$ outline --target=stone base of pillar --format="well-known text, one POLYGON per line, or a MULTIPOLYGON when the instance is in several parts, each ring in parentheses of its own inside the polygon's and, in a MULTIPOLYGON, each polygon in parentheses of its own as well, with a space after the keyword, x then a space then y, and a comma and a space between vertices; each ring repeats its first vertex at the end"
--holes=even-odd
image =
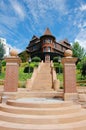
POLYGON ((17 92, 3 92, 2 101, 2 103, 6 103, 8 99, 9 100, 15 100, 17 97, 17 92))
POLYGON ((79 100, 78 99, 78 94, 76 93, 64 93, 64 100, 75 101, 79 100))

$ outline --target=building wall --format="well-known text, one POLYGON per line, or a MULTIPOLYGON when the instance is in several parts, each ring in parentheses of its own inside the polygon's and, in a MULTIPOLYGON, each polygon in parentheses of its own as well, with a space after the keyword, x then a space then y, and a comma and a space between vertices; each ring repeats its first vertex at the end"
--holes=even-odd
POLYGON ((2 38, 0 38, 0 43, 3 44, 4 50, 5 48, 5 52, 4 56, 8 56, 10 51, 10 46, 6 43, 6 39, 2 38))

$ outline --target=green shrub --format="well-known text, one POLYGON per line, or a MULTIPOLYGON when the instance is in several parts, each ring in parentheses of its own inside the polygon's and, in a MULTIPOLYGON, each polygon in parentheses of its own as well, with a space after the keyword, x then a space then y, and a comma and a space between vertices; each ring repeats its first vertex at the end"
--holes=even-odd
POLYGON ((2 60, 2 66, 6 66, 6 61, 4 60, 2 60))
POLYGON ((23 62, 25 63, 22 63, 21 62, 20 67, 24 67, 28 66, 28 62, 23 62))
POLYGON ((28 66, 27 65, 24 69, 24 73, 29 73, 33 72, 33 68, 28 66))
POLYGON ((31 62, 30 65, 30 67, 35 68, 33 67, 38 67, 39 63, 40 62, 31 62))
POLYGON ((5 77, 5 72, 2 72, 0 75, 0 79, 4 79, 5 77))
POLYGON ((33 73, 24 73, 24 67, 20 67, 19 70, 19 81, 24 81, 30 78, 31 78, 32 74, 33 73))
POLYGON ((24 71, 24 73, 32 73, 35 67, 38 67, 39 63, 40 62, 33 62, 29 63, 27 64, 29 65, 25 66, 24 71))
POLYGON ((60 63, 54 62, 54 67, 56 71, 56 73, 62 73, 63 71, 63 67, 62 63, 58 64, 60 63))
POLYGON ((58 62, 59 58, 58 57, 54 57, 53 60, 53 62, 58 62))
POLYGON ((0 80, 0 85, 4 85, 4 80, 0 80))
POLYGON ((18 83, 18 87, 21 88, 26 88, 26 82, 24 81, 19 81, 18 83))
POLYGON ((35 56, 35 57, 32 58, 32 62, 41 62, 41 61, 40 57, 35 56))

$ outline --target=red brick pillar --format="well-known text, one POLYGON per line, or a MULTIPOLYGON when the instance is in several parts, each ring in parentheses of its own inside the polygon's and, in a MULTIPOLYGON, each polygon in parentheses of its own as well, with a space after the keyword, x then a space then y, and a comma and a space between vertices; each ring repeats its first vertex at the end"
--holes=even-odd
POLYGON ((16 56, 12 55, 12 56, 6 58, 6 72, 5 79, 4 88, 4 92, 16 92, 18 87, 18 72, 19 68, 20 58, 16 56))
POLYGON ((64 86, 64 100, 76 100, 77 99, 77 95, 76 82, 76 65, 75 64, 77 60, 77 58, 73 58, 72 55, 72 51, 71 50, 67 50, 65 53, 65 55, 66 57, 62 59, 62 61, 64 70, 63 74, 64 72, 63 76, 64 74, 64 82, 63 80, 64 84, 63 82, 64 86))

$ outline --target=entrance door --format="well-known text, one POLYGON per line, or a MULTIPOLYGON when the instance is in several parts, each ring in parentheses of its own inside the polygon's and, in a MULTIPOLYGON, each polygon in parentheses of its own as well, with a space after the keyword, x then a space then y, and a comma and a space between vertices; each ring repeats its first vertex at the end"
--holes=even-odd
POLYGON ((45 62, 50 62, 50 55, 46 54, 48 55, 45 55, 45 62))

